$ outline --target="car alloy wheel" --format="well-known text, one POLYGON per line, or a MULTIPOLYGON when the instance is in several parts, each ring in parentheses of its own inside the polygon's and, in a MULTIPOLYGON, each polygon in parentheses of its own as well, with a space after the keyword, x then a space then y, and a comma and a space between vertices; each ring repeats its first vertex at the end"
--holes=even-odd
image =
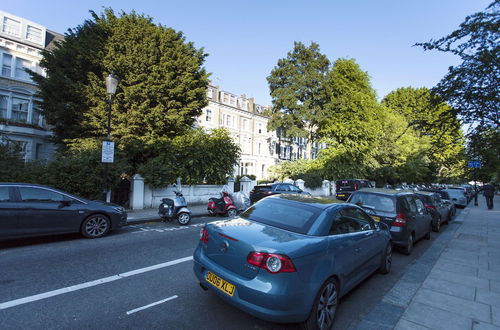
POLYGON ((409 234, 407 241, 407 243, 404 249, 404 254, 409 255, 410 255, 413 249, 413 234, 409 234))
POLYGON ((104 236, 110 229, 110 221, 106 216, 102 215, 94 215, 89 217, 83 222, 81 232, 82 230, 82 235, 88 238, 98 238, 104 236))
POLYGON ((389 242, 385 250, 383 257, 381 266, 379 270, 381 274, 387 274, 390 272, 392 265, 392 244, 389 242))
POLYGON ((227 212, 227 216, 229 217, 233 217, 237 214, 237 210, 235 209, 229 209, 227 212))
POLYGON ((190 222, 191 218, 190 214, 185 212, 183 212, 178 215, 178 219, 177 219, 179 224, 182 225, 186 225, 190 222))
POLYGON ((317 311, 317 324, 319 329, 330 329, 332 325, 335 316, 338 298, 337 289, 333 281, 327 283, 324 287, 319 297, 317 311))

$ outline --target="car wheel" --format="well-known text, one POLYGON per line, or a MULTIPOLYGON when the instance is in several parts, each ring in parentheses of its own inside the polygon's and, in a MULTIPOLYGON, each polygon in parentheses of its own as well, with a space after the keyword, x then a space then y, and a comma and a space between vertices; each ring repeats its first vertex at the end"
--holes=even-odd
POLYGON ((403 253, 406 255, 410 255, 413 249, 414 240, 413 235, 413 233, 412 233, 408 236, 407 240, 407 244, 406 244, 403 249, 403 253))
POLYGON ((307 330, 320 329, 331 329, 332 327, 338 303, 338 285, 334 278, 330 278, 323 284, 316 297, 309 318, 302 324, 302 328, 307 330))
POLYGON ((207 209, 209 215, 211 216, 215 216, 216 214, 214 210, 210 208, 207 209))
POLYGON ((440 215, 437 219, 436 223, 433 228, 433 229, 435 232, 439 232, 441 227, 441 218, 440 215))
POLYGON ((177 220, 180 225, 186 225, 191 221, 191 217, 189 213, 183 212, 182 212, 178 215, 177 220))
POLYGON ((91 238, 97 238, 101 237, 105 235, 110 231, 111 225, 109 218, 107 216, 100 214, 92 215, 85 219, 81 226, 81 233, 84 237, 91 238))
POLYGON ((424 237, 426 240, 430 240, 431 239, 432 223, 429 225, 429 229, 428 231, 424 237))
POLYGON ((392 264, 392 243, 389 242, 389 243, 386 247, 382 257, 381 264, 380 269, 379 267, 379 272, 383 274, 387 274, 390 272, 392 264))
POLYGON ((226 214, 228 217, 232 217, 236 216, 237 212, 237 210, 235 209, 229 209, 226 214))

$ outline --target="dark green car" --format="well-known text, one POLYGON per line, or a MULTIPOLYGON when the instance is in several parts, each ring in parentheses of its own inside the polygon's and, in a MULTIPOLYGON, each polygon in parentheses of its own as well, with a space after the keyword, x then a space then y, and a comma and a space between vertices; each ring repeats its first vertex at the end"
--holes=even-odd
POLYGON ((118 228, 126 224, 127 220, 127 214, 124 208, 120 206, 99 201, 92 201, 46 186, 22 183, 0 183, 0 239, 12 239, 24 237, 79 232, 84 236, 90 238, 98 238, 107 234, 110 230, 118 228))

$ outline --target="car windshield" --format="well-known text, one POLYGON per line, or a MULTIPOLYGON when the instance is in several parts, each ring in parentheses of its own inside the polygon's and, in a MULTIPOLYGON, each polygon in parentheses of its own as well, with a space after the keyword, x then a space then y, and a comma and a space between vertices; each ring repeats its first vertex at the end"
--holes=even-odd
POLYGON ((283 229, 303 234, 306 234, 314 221, 322 211, 321 209, 306 204, 293 202, 276 198, 271 198, 267 199, 264 199, 250 207, 243 213, 239 216, 245 219, 262 223, 283 229))
POLYGON ((355 193, 351 198, 350 202, 358 205, 364 207, 384 212, 395 212, 395 204, 392 198, 386 196, 375 194, 359 193, 355 193))
POLYGON ((464 195, 463 191, 456 189, 448 189, 450 190, 446 190, 450 196, 455 197, 455 198, 458 197, 464 197, 464 195))

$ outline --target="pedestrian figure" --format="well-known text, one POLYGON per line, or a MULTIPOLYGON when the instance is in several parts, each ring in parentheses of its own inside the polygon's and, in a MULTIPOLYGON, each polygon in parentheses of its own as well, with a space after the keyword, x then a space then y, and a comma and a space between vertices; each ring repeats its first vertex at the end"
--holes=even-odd
POLYGON ((495 189, 492 183, 489 183, 483 186, 483 195, 485 196, 486 202, 488 209, 493 209, 493 199, 495 191, 495 189))

